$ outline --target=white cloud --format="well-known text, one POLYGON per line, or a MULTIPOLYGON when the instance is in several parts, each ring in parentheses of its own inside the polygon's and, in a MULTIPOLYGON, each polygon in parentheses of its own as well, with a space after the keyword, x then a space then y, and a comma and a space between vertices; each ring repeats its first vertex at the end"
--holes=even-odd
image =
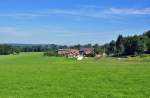
POLYGON ((137 9, 129 8, 110 8, 110 11, 107 13, 112 14, 126 15, 150 15, 150 8, 137 9))
POLYGON ((17 30, 15 28, 11 27, 0 27, 0 33, 8 33, 15 32, 17 30))
POLYGON ((11 36, 15 37, 13 36, 18 37, 27 37, 31 36, 31 33, 27 32, 21 29, 24 29, 22 28, 13 27, 9 26, 11 27, 7 26, 9 27, 0 27, 0 35, 7 36, 11 36))
POLYGON ((101 8, 94 6, 85 6, 87 7, 72 9, 53 9, 38 11, 23 12, 13 13, 0 13, 0 16, 13 17, 43 17, 55 15, 62 16, 68 16, 81 17, 86 18, 84 17, 91 18, 112 18, 118 15, 150 15, 150 8, 143 8, 139 9, 131 8, 101 8))

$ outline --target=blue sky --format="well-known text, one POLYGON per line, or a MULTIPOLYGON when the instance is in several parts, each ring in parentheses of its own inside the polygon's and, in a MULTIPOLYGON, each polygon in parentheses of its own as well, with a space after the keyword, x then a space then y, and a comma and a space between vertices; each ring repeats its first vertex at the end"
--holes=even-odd
POLYGON ((94 43, 102 44, 106 43, 114 39, 116 39, 119 34, 121 34, 125 36, 137 34, 140 34, 150 29, 150 4, 149 0, 1 0, 0 7, 0 43, 19 43, 30 44, 28 43, 37 44, 53 44, 51 43, 60 44, 65 44, 69 45, 76 44, 84 44, 89 43, 96 44, 94 43))

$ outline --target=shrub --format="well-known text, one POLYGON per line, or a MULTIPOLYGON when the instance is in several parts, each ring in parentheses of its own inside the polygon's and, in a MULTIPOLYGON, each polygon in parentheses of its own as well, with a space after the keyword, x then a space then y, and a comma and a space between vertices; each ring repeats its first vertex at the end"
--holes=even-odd
POLYGON ((51 50, 46 52, 45 51, 44 56, 59 56, 57 52, 57 51, 52 50, 54 51, 51 50))

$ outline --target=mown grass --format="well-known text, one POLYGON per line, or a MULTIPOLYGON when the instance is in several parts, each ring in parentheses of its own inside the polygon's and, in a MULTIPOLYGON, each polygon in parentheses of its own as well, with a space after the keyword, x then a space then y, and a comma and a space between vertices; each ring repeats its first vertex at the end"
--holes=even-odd
POLYGON ((150 98, 150 58, 149 56, 141 58, 140 57, 118 60, 115 58, 105 58, 98 60, 93 59, 95 58, 89 58, 82 61, 77 61, 72 59, 68 59, 60 57, 46 57, 41 54, 43 53, 23 53, 19 55, 0 56, 0 98, 150 98))

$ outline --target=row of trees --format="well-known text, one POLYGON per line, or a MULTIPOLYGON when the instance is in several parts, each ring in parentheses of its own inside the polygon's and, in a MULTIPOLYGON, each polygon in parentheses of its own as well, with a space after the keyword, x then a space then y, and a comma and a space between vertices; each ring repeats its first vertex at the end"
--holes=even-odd
POLYGON ((13 54, 17 54, 21 51, 19 49, 10 45, 5 44, 1 44, 0 47, 0 55, 6 55, 13 54))
POLYGON ((109 43, 102 46, 99 48, 105 50, 106 53, 112 55, 116 56, 129 55, 139 55, 145 53, 149 53, 150 51, 150 31, 147 32, 141 35, 137 35, 133 36, 124 37, 121 35, 120 34, 115 42, 114 40, 109 43))
POLYGON ((52 51, 56 50, 60 48, 66 48, 68 47, 64 45, 63 47, 63 45, 49 44, 14 44, 12 45, 20 49, 21 52, 42 52, 51 51, 52 49, 52 51))

